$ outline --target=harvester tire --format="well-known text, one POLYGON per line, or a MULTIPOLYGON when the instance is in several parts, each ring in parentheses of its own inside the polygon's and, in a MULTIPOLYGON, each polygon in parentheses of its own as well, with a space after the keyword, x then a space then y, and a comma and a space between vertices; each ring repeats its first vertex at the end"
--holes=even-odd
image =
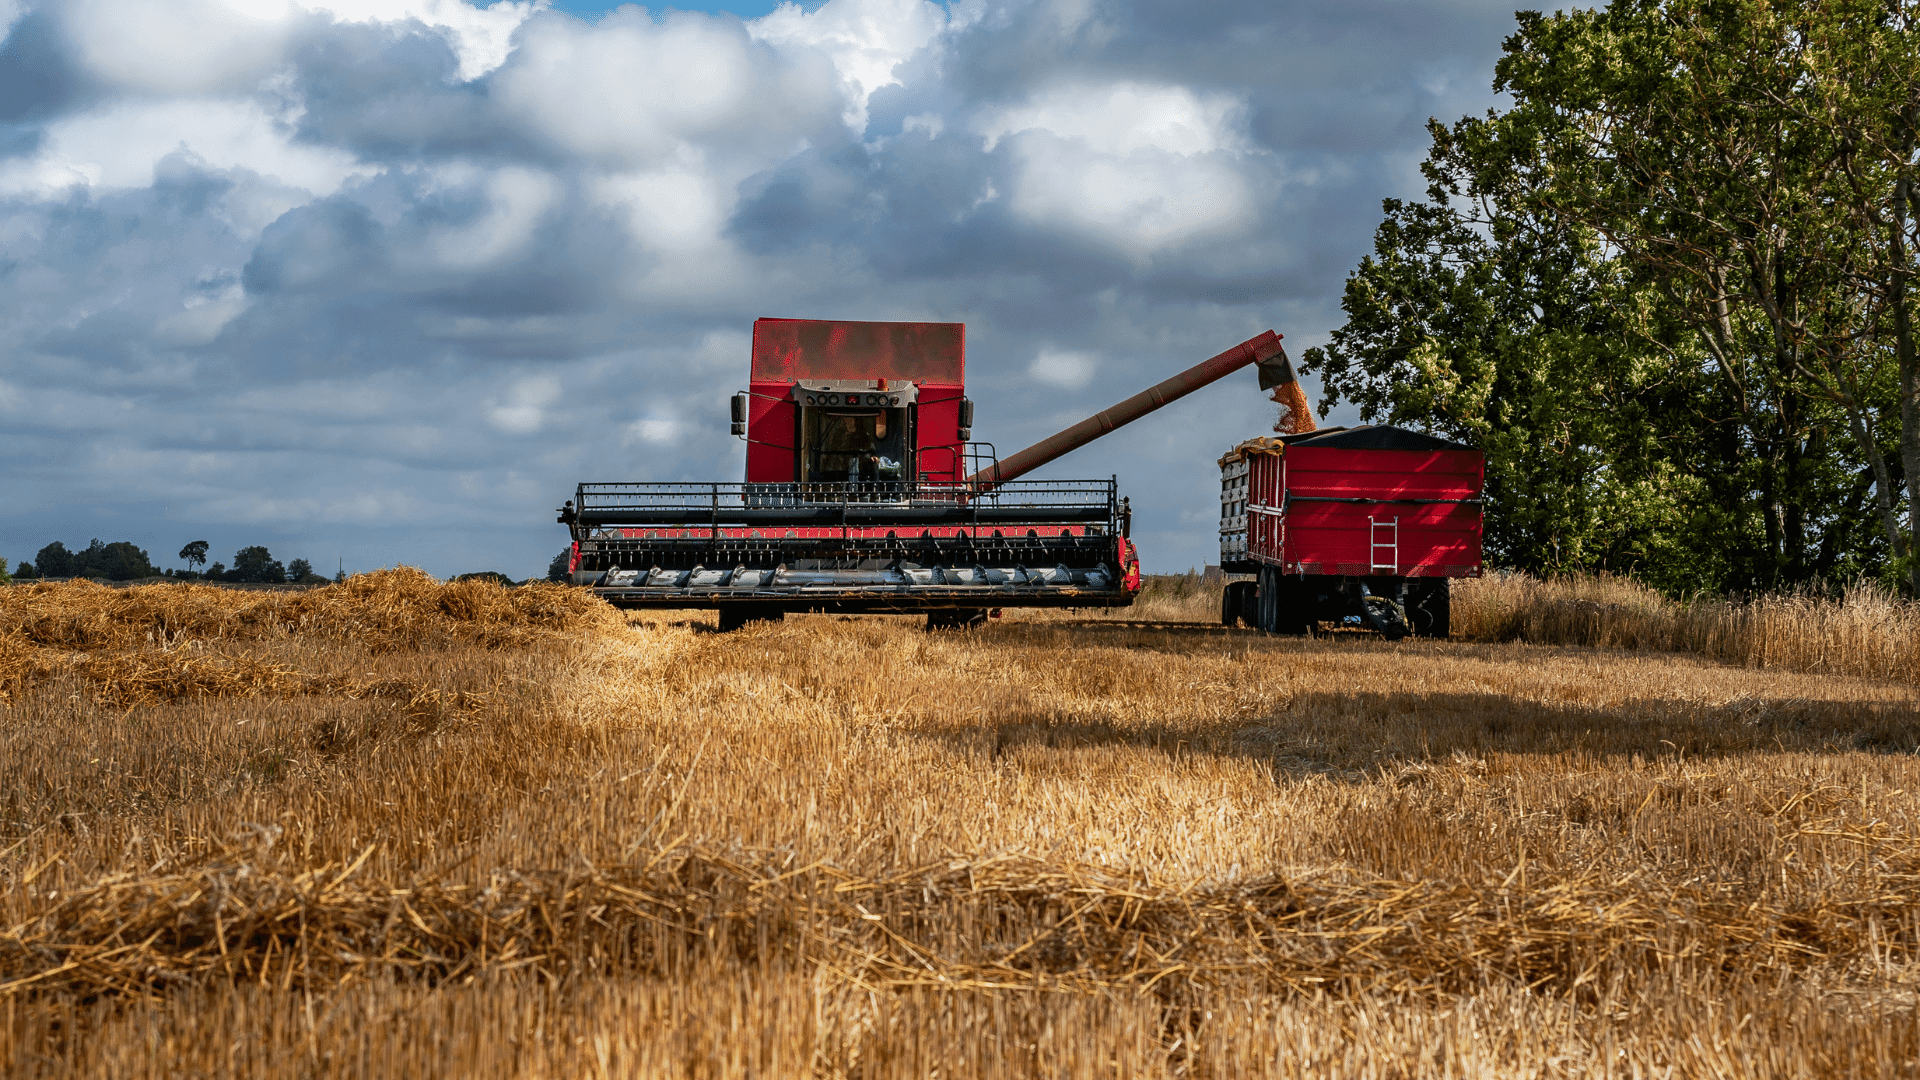
POLYGON ((779 622, 784 620, 785 611, 767 604, 742 603, 740 604, 723 604, 718 607, 719 627, 720 632, 728 632, 739 629, 752 622, 765 621, 779 622))

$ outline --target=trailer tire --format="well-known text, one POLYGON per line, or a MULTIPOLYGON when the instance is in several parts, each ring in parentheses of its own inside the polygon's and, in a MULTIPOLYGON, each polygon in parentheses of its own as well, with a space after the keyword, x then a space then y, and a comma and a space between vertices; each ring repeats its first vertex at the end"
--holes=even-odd
POLYGON ((1222 595, 1222 624, 1230 628, 1240 623, 1252 628, 1257 625, 1258 619, 1255 597, 1258 583, 1249 581, 1227 582, 1222 595))
POLYGON ((1415 637, 1444 638, 1450 637, 1450 579, 1442 577, 1426 579, 1418 586, 1417 592, 1410 591, 1407 616, 1415 637))
POLYGON ((1297 636, 1309 634, 1312 626, 1305 591, 1301 584, 1273 567, 1262 567, 1259 582, 1259 596, 1260 628, 1270 633, 1297 636))
POLYGON ((1313 625, 1309 606, 1310 600, 1303 582, 1276 571, 1276 633, 1294 636, 1310 635, 1313 625))

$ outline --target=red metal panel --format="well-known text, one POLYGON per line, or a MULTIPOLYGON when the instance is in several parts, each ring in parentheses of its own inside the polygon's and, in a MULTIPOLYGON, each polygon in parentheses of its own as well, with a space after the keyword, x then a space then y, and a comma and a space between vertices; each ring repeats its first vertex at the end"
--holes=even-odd
POLYGON ((961 452, 959 433, 959 415, 963 389, 959 384, 921 384, 916 412, 917 466, 920 478, 931 482, 956 483, 963 479, 965 470, 961 452))
POLYGON ((761 318, 754 325, 752 371, 753 380, 790 382, 800 379, 896 379, 964 386, 964 324, 801 320, 761 318))
POLYGON ((1475 451, 1419 451, 1298 447, 1287 450, 1288 534, 1281 561, 1305 574, 1391 574, 1399 576, 1469 576, 1477 573, 1481 562, 1481 513, 1478 503, 1419 501, 1477 499, 1483 487, 1484 456, 1475 451), (1380 502, 1318 502, 1313 499, 1360 499, 1380 502), (1391 542, 1391 547, 1375 548, 1376 541, 1391 542))
POLYGON ((796 406, 791 398, 791 384, 756 380, 750 383, 748 405, 748 442, 745 480, 750 483, 779 483, 796 481, 798 477, 796 406))
POLYGON ((1458 504, 1310 503, 1296 501, 1289 507, 1283 561, 1290 567, 1298 563, 1300 573, 1359 575, 1376 573, 1400 576, 1463 576, 1457 570, 1477 568, 1481 560, 1479 507, 1458 504), (1393 542, 1393 548, 1374 551, 1374 524, 1393 525, 1391 532, 1382 528, 1379 539, 1393 542), (1376 570, 1375 560, 1391 565, 1376 570))
POLYGON ((1352 497, 1379 499, 1461 499, 1477 497, 1483 485, 1483 455, 1476 451, 1424 451, 1296 447, 1287 449, 1287 489, 1293 496, 1352 497))
POLYGON ((1477 576, 1482 565, 1480 504, 1453 500, 1478 500, 1484 484, 1484 456, 1477 451, 1431 451, 1290 447, 1283 454, 1251 454, 1249 552, 1256 560, 1282 566, 1287 572, 1325 575, 1477 576), (1375 523, 1392 523, 1392 549, 1374 549, 1375 523), (1392 568, 1375 570, 1375 561, 1391 561, 1392 568))

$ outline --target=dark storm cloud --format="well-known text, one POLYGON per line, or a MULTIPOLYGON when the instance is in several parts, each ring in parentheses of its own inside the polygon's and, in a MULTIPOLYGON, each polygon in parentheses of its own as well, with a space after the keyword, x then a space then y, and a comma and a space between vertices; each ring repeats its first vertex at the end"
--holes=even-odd
MULTIPOLYGON (((725 396, 744 378, 746 334, 758 315, 965 320, 979 432, 1009 451, 1271 325, 1307 345, 1336 324, 1340 282, 1368 244, 1383 196, 1415 193, 1426 119, 1485 108, 1492 59, 1512 18, 1502 6, 1461 2, 1313 4, 1003 0, 943 10, 916 0, 840 0, 755 21, 624 9, 590 25, 557 13, 426 0, 252 18, 211 0, 74 0, 33 6, 0 49, 0 451, 20 513, 0 528, 0 556, 114 531, 167 554, 200 534, 269 542, 283 558, 343 553, 351 567, 412 560, 442 572, 488 567, 530 573, 563 541, 548 512, 579 479, 730 479, 741 453, 724 429, 725 396)), ((1208 390, 1053 466, 1053 475, 1123 474, 1150 569, 1181 569, 1210 555, 1214 456, 1271 421, 1250 380, 1208 390)))

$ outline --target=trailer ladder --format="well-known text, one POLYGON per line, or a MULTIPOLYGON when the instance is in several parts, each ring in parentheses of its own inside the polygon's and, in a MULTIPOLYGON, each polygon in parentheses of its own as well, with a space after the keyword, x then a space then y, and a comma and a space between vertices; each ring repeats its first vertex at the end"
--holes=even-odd
POLYGON ((1370 534, 1370 569, 1377 572, 1382 570, 1392 573, 1398 573, 1398 517, 1383 522, 1369 516, 1370 534), (1382 552, 1386 553, 1386 561, 1382 561, 1382 552))

